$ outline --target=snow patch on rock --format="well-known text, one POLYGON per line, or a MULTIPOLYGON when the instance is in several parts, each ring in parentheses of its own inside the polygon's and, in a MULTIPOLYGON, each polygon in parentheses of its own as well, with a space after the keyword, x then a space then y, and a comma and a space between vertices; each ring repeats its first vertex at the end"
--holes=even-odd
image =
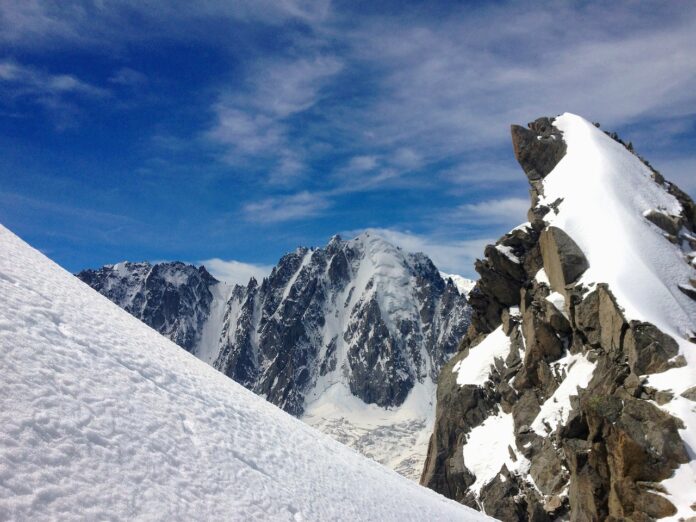
POLYGON ((500 325, 499 327, 488 335, 482 342, 470 349, 468 356, 456 363, 452 371, 457 374, 457 382, 460 386, 469 385, 483 386, 489 379, 496 358, 505 358, 509 353, 511 344, 509 337, 505 335, 500 325))

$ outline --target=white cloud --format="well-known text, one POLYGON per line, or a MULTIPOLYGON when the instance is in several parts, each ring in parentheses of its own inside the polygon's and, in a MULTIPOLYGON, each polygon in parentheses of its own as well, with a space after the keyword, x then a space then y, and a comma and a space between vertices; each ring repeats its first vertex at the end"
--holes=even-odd
POLYGON ((422 159, 420 155, 410 148, 403 147, 396 150, 392 157, 392 162, 395 166, 406 169, 414 169, 420 167, 422 164, 422 159))
POLYGON ((296 220, 318 215, 330 206, 330 203, 324 195, 320 193, 312 193, 305 191, 291 195, 272 197, 256 202, 252 202, 244 205, 243 212, 246 220, 259 223, 269 223, 296 220))
POLYGON ((224 103, 219 103, 214 106, 214 111, 216 115, 216 121, 214 126, 208 133, 208 137, 228 147, 227 157, 233 162, 252 156, 264 154, 273 154, 274 148, 278 147, 283 140, 283 127, 275 120, 265 115, 248 112, 228 105, 224 103))
POLYGON ((267 61, 257 63, 250 73, 249 83, 251 88, 248 95, 244 96, 241 102, 252 105, 256 110, 269 116, 282 119, 297 113, 305 111, 317 103, 320 97, 322 89, 328 80, 340 72, 343 66, 339 60, 333 57, 320 55, 312 59, 306 59, 267 61))
POLYGON ((530 206, 529 200, 524 198, 506 198, 504 199, 498 199, 488 200, 476 203, 470 203, 461 205, 447 218, 457 220, 463 223, 490 224, 507 224, 511 226, 515 226, 520 223, 526 221, 526 213, 530 206))
POLYGON ((82 80, 72 74, 53 74, 41 69, 21 64, 11 60, 1 60, 0 65, 0 103, 15 107, 18 102, 27 103, 41 107, 46 110, 57 129, 62 129, 74 126, 80 113, 78 101, 103 99, 111 95, 110 91, 82 80))
POLYGON ((122 67, 115 71, 109 79, 108 81, 115 84, 132 87, 136 87, 145 84, 148 80, 146 75, 133 69, 126 67, 122 67))
POLYGON ((263 265, 247 263, 234 260, 223 260, 219 258, 213 258, 200 261, 197 264, 205 266, 208 271, 215 277, 230 284, 238 284, 243 286, 247 285, 252 276, 259 282, 265 277, 269 275, 273 267, 270 265, 263 265))
POLYGON ((53 96, 60 96, 66 94, 73 93, 95 97, 109 96, 109 91, 83 81, 72 75, 64 74, 52 74, 33 67, 26 66, 10 60, 0 61, 0 82, 11 90, 14 95, 53 96))
MULTIPOLYGON (((175 0, 153 4, 135 0, 122 0, 118 2, 103 2, 99 0, 67 0, 60 2, 37 0, 23 0, 18 2, 0 2, 0 41, 9 42, 16 46, 37 47, 63 45, 89 46, 93 48, 108 48, 130 42, 165 37, 192 38, 211 38, 209 27, 211 21, 260 22, 264 24, 279 26, 291 20, 311 25, 319 23, 330 15, 331 0, 238 0, 234 1, 204 0, 193 2, 186 0, 175 0), (133 24, 133 18, 138 18, 140 24, 133 24)), ((229 33, 225 33, 225 40, 229 42, 229 33)))
POLYGON ((372 170, 377 167, 378 163, 377 157, 373 155, 363 155, 351 158, 345 170, 352 171, 363 172, 372 170))
POLYGON ((226 160, 233 165, 249 164, 258 159, 275 162, 269 169, 268 180, 275 184, 289 184, 297 178, 305 168, 301 145, 292 143, 288 135, 288 120, 294 116, 310 109, 319 102, 323 88, 342 68, 341 62, 332 57, 321 56, 311 59, 265 61, 256 64, 248 73, 244 92, 222 93, 212 107, 216 120, 206 134, 208 138, 224 146, 226 160))
MULTIPOLYGON (((370 228, 365 230, 378 235, 393 244, 413 253, 420 252, 424 253, 431 259, 438 269, 444 272, 471 278, 478 278, 472 266, 476 259, 482 257, 485 246, 495 241, 489 238, 458 240, 453 240, 436 236, 431 236, 404 231, 391 228, 370 228)), ((344 235, 348 237, 359 234, 362 230, 345 232, 344 235)))
POLYGON ((463 12, 452 11, 446 20, 422 18, 375 18, 364 20, 348 36, 355 58, 371 64, 381 74, 375 79, 382 92, 363 112, 356 111, 347 129, 359 137, 363 129, 369 129, 368 143, 390 147, 409 147, 428 160, 440 158, 485 146, 500 146, 509 140, 507 129, 510 123, 524 123, 535 117, 571 111, 602 122, 609 129, 649 116, 662 119, 696 112, 696 64, 690 51, 696 46, 696 11, 692 6, 643 8, 590 3, 581 10, 569 4, 553 4, 553 8, 543 4, 507 5, 496 8, 468 8, 463 12))

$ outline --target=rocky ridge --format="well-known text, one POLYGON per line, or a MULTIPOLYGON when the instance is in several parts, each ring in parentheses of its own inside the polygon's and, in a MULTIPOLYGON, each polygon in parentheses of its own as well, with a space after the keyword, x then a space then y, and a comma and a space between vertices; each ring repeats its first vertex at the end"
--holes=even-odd
POLYGON ((435 426, 421 483, 445 495, 502 520, 651 520, 666 517, 685 519, 696 516, 696 437, 696 347, 693 343, 696 324, 696 251, 696 207, 688 196, 664 178, 614 135, 607 135, 577 116, 566 114, 556 119, 542 118, 524 127, 512 126, 513 150, 531 185, 529 220, 486 248, 484 258, 475 264, 480 278, 469 297, 473 312, 471 324, 456 356, 445 365, 439 377, 435 426))
POLYGON ((217 281, 203 269, 174 262, 154 265, 135 263, 109 265, 97 271, 84 271, 77 276, 139 318, 226 375, 290 413, 407 476, 418 479, 434 417, 435 382, 440 369, 455 351, 469 324, 470 306, 451 278, 444 279, 426 255, 408 253, 368 231, 347 242, 336 235, 325 248, 300 248, 284 256, 266 279, 260 282, 252 279, 247 286, 229 285, 217 281))

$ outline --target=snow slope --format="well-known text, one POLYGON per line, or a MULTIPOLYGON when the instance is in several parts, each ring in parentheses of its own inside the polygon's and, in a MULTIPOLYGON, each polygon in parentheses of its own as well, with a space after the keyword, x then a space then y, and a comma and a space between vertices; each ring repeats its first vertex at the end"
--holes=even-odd
POLYGON ((181 349, 73 277, 0 226, 0 441, 0 520, 92 519, 195 520, 482 520, 487 517, 440 496, 355 453, 272 406, 181 349))
POLYGON ((561 130, 567 146, 566 155, 543 181, 544 196, 540 203, 547 205, 562 197, 557 214, 551 212, 543 219, 549 224, 563 229, 578 245, 589 261, 590 268, 582 275, 581 283, 603 282, 607 284, 625 310, 626 318, 651 322, 677 339, 682 339, 695 331, 696 303, 677 288, 678 284, 685 284, 696 275, 696 270, 685 262, 683 251, 664 237, 660 230, 643 217, 645 212, 658 209, 669 214, 679 214, 682 208, 676 199, 652 180, 650 170, 635 156, 627 152, 624 146, 612 139, 582 117, 567 113, 555 119, 554 126, 561 130))

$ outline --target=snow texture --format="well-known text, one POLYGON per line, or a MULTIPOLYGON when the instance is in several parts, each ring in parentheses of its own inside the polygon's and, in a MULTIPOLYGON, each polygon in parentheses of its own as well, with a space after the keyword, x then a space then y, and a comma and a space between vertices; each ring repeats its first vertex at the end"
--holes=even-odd
POLYGON ((485 421, 470 432, 467 440, 463 447, 464 464, 477 478, 469 489, 479 496, 482 487, 499 473, 504 464, 511 473, 524 474, 529 471, 530 463, 524 456, 516 451, 516 445, 514 433, 514 424, 512 414, 499 413, 489 416, 485 421), (515 455, 514 461, 510 454, 511 450, 515 455))
POLYGON ((540 203, 548 205, 560 198, 557 214, 551 212, 544 218, 548 224, 561 228, 577 243, 589 262, 589 268, 582 277, 581 283, 607 283, 625 312, 627 318, 650 322, 681 341, 693 331, 696 314, 696 303, 676 287, 696 276, 696 271, 685 262, 683 251, 671 242, 652 224, 642 216, 647 211, 655 208, 674 215, 681 212, 680 202, 652 180, 650 170, 634 155, 583 118, 566 113, 555 120, 554 125, 562 131, 568 152, 544 181, 544 197, 540 203))
POLYGON ((428 490, 363 457, 272 406, 169 341, 75 278, 0 226, 0 391, 0 520, 115 519, 174 520, 484 520, 484 516, 428 490))

